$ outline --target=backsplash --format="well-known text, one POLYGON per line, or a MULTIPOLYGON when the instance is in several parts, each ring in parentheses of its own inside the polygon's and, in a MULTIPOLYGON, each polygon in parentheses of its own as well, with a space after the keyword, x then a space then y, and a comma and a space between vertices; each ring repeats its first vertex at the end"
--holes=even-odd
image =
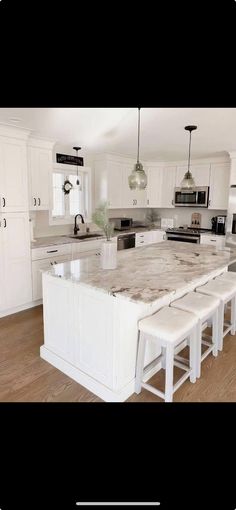
MULTIPOLYGON (((73 234, 74 224, 66 225, 52 225, 54 226, 49 225, 49 215, 48 211, 39 211, 37 212, 31 212, 30 217, 32 221, 32 233, 34 238, 53 236, 58 236, 62 235, 73 234)), ((87 227, 89 227, 90 231, 96 231, 100 230, 95 224, 91 223, 86 223, 84 224, 79 224, 80 231, 85 232, 87 227)))

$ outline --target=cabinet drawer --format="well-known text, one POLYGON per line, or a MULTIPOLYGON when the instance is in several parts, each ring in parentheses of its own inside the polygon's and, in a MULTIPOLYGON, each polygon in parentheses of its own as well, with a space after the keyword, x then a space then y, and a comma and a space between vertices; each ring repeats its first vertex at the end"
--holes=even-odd
POLYGON ((203 244, 210 245, 218 247, 223 247, 225 244, 225 236, 220 237, 218 236, 207 236, 201 235, 201 240, 200 238, 201 244, 203 244))
POLYGON ((45 259, 32 261, 32 277, 33 297, 33 301, 37 300, 42 299, 42 270, 47 270, 51 269, 53 264, 59 264, 71 260, 71 255, 63 255, 61 256, 57 256, 53 257, 52 255, 50 259, 45 259))
POLYGON ((72 253, 72 243, 67 243, 69 244, 58 245, 54 245, 46 247, 40 248, 36 248, 31 250, 32 254, 32 260, 38 260, 50 258, 59 256, 64 255, 71 255, 72 253))

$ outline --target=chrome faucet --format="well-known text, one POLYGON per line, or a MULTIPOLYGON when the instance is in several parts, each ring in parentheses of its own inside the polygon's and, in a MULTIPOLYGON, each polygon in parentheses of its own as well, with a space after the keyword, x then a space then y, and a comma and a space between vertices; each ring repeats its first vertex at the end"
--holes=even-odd
POLYGON ((77 225, 77 217, 80 216, 81 218, 81 223, 83 224, 85 223, 84 220, 83 216, 81 214, 77 214, 75 217, 74 233, 75 236, 79 230, 80 230, 78 226, 77 225))

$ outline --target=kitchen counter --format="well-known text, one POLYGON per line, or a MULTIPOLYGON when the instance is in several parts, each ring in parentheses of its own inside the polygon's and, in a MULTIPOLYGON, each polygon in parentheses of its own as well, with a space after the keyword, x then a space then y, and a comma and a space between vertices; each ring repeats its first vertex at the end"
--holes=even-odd
POLYGON ((117 252, 118 266, 113 270, 104 270, 100 268, 100 259, 93 257, 83 260, 77 260, 54 266, 48 273, 55 277, 80 284, 80 283, 117 297, 129 300, 136 303, 152 303, 167 295, 174 295, 177 291, 193 285, 201 279, 213 277, 215 272, 236 261, 236 250, 225 249, 220 251, 207 245, 203 246, 181 242, 169 241, 133 249, 117 252))
MULTIPOLYGON (((219 250, 211 247, 171 241, 146 246, 117 252, 118 262, 117 270, 101 270, 99 258, 95 256, 58 265, 43 273, 44 344, 40 349, 41 357, 104 400, 109 401, 124 401, 134 392, 138 329, 138 321, 154 313, 164 306, 218 275, 236 260, 236 250, 227 249, 219 250)), ((160 348, 149 341, 145 356, 145 366, 152 362, 160 353, 160 348)), ((161 366, 149 369, 147 376, 148 380, 161 366)))

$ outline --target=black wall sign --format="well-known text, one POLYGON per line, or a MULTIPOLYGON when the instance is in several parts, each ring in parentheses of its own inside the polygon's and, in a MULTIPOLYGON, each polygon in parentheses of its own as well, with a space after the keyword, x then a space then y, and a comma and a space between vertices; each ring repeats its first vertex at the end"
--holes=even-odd
POLYGON ((56 159, 57 163, 67 164, 72 165, 84 166, 84 158, 70 155, 56 153, 56 159))

